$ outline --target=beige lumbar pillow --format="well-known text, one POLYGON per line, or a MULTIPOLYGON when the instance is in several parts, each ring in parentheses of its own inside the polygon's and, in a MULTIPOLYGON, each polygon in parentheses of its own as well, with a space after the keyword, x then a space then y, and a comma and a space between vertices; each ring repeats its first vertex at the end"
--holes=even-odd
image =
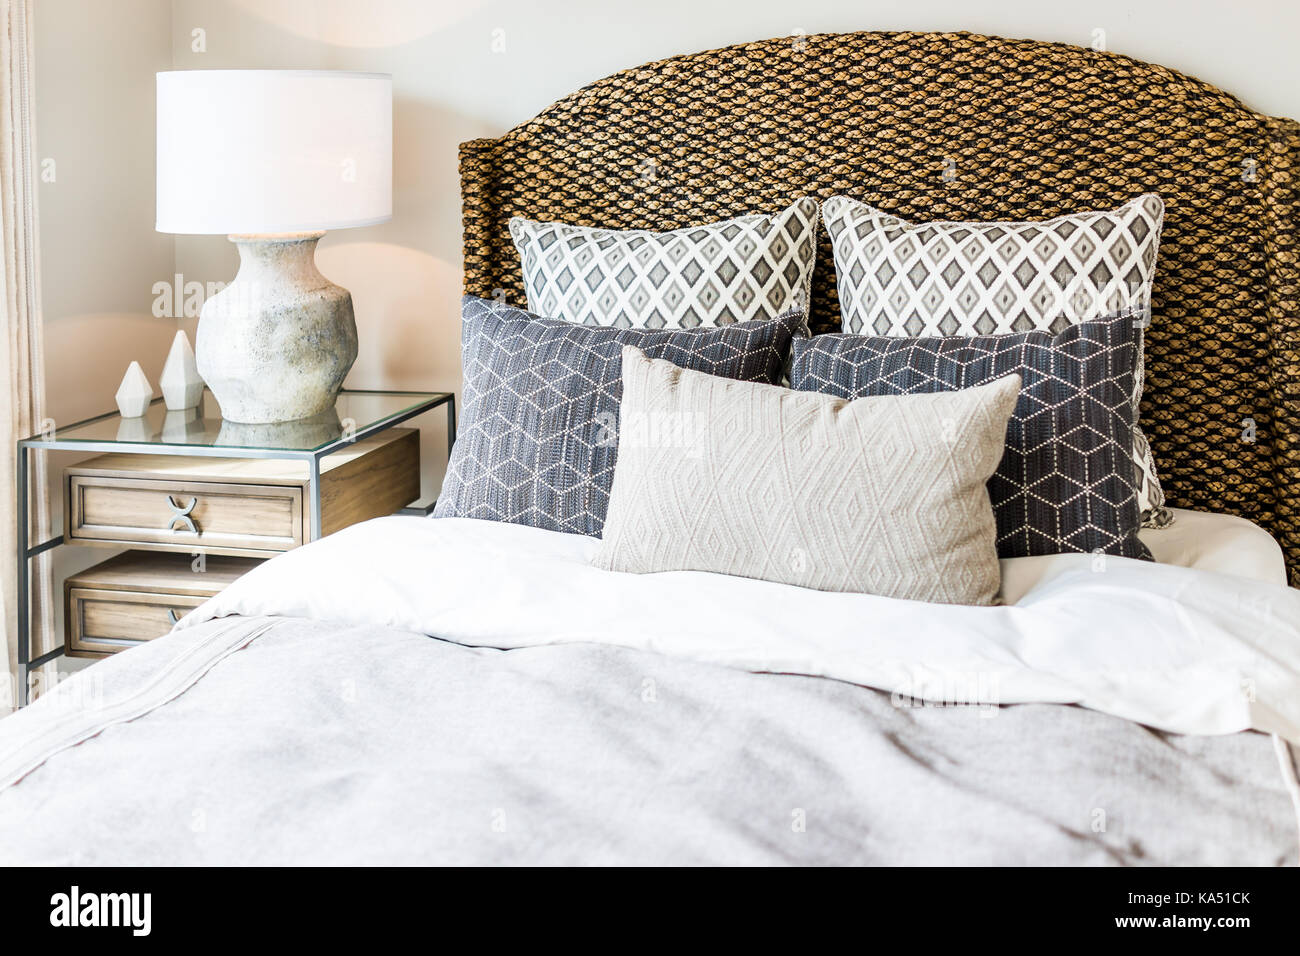
POLYGON ((741 382, 683 369, 628 346, 622 351, 623 375, 618 456, 602 543, 593 563, 607 570, 640 573, 679 570, 711 571, 830 591, 858 592, 941 603, 986 605, 994 602, 1000 586, 993 513, 985 484, 1003 456, 1005 432, 1022 383, 1015 374, 975 388, 940 393, 846 399, 763 384, 741 382))

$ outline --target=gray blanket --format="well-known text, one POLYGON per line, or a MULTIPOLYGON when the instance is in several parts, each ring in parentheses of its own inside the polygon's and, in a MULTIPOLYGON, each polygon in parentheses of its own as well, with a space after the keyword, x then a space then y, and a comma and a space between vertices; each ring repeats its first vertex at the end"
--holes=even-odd
MULTIPOLYGON (((0 863, 25 864, 1291 864, 1297 857, 1296 816, 1271 738, 1250 731, 1221 737, 1179 737, 1074 706, 933 707, 825 678, 754 673, 619 647, 577 644, 504 651, 470 648, 403 631, 285 619, 222 659, 179 695, 53 755, 0 794, 0 863)), ((228 622, 216 621, 171 635, 87 671, 114 686, 114 671, 147 673, 228 622)), ((26 738, 54 697, 0 723, 0 755, 26 738)))

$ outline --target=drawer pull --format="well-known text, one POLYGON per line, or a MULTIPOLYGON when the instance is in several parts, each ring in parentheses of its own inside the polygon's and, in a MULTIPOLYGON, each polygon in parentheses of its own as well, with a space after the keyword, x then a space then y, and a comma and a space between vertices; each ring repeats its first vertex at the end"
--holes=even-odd
POLYGON ((169 621, 173 626, 178 622, 179 616, 175 610, 168 607, 167 612, 169 621))
POLYGON ((192 533, 198 533, 198 529, 193 519, 189 516, 191 511, 196 507, 197 497, 192 497, 188 505, 184 506, 177 503, 173 496, 169 494, 166 499, 168 506, 172 509, 173 513, 164 526, 167 531, 188 531, 192 533), (177 522, 181 522, 181 527, 177 528, 177 522))

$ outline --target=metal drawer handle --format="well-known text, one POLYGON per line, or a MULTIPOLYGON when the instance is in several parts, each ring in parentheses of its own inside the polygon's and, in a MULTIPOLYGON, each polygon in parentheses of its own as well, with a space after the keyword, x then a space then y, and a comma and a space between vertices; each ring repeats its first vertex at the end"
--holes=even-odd
POLYGON ((167 531, 188 531, 192 533, 198 533, 198 528, 194 520, 189 516, 197 503, 197 497, 191 498, 189 504, 185 506, 178 504, 172 495, 168 494, 166 500, 167 505, 172 509, 173 513, 164 526, 167 531), (182 522, 181 527, 177 528, 177 522, 182 522))
POLYGON ((173 626, 178 622, 179 616, 175 610, 168 607, 167 612, 169 621, 173 626))

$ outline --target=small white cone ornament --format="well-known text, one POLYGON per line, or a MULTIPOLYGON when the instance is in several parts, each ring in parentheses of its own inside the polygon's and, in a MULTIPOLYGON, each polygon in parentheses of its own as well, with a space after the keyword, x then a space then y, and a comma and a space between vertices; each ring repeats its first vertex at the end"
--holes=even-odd
POLYGON ((115 395, 120 414, 125 418, 136 418, 144 415, 153 397, 153 390, 142 369, 137 361, 132 360, 115 395))
POLYGON ((184 331, 177 331, 160 379, 160 385, 167 410, 175 411, 185 410, 199 406, 205 384, 198 371, 194 351, 184 331))

